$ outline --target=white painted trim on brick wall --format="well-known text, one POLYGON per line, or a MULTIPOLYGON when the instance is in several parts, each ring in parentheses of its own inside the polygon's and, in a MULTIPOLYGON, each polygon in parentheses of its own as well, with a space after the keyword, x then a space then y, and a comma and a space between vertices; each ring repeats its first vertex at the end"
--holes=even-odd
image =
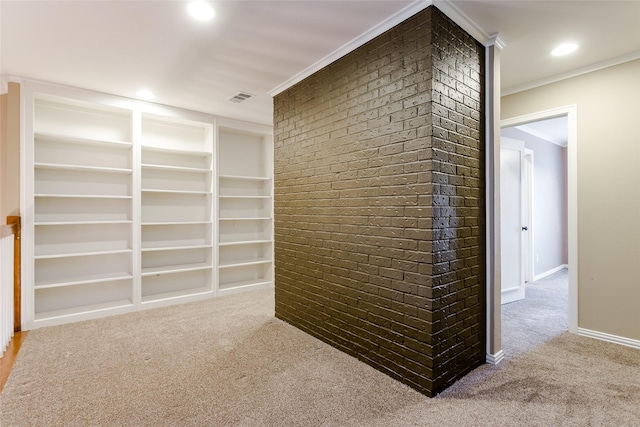
MULTIPOLYGON (((500 222, 499 188, 500 177, 499 162, 500 148, 500 57, 501 49, 497 42, 485 44, 485 193, 486 201, 485 206, 486 286, 486 354, 489 361, 502 351, 501 338, 501 317, 500 222)), ((491 40, 496 41, 499 35, 495 35, 491 40)))
POLYGON ((535 121, 566 115, 568 128, 567 161, 568 219, 568 259, 569 281, 568 301, 569 307, 569 332, 578 333, 578 255, 577 192, 577 152, 578 148, 577 131, 577 105, 573 104, 562 107, 502 120, 500 126, 504 127, 520 125, 535 121))
POLYGON ((628 54, 590 65, 563 73, 552 76, 532 82, 504 89, 503 91, 503 96, 509 95, 538 87, 575 77, 603 69, 640 59, 640 50, 628 54))
POLYGON ((275 96, 316 72, 324 68, 352 51, 404 21, 429 6, 433 4, 433 0, 416 0, 396 13, 355 38, 294 76, 267 92, 271 97, 275 96))
POLYGON ((537 281, 549 276, 565 268, 568 268, 568 264, 563 264, 559 266, 558 266, 540 274, 533 277, 533 281, 537 281))
POLYGON ((487 354, 486 357, 486 363, 493 365, 496 365, 501 362, 504 358, 504 354, 503 350, 499 350, 497 353, 493 354, 487 354))
POLYGON ((631 339, 601 332, 586 329, 582 328, 578 328, 578 335, 582 336, 596 339, 629 347, 636 349, 640 349, 640 340, 631 339))

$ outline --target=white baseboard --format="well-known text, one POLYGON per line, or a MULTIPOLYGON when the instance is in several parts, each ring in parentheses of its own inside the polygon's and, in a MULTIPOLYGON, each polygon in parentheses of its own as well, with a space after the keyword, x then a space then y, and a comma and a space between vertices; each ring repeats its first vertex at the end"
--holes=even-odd
POLYGON ((640 340, 630 339, 631 338, 622 337, 601 332, 590 330, 582 328, 578 328, 578 335, 592 338, 608 342, 622 345, 630 347, 636 349, 640 349, 640 340))
POLYGON ((497 365, 504 357, 504 352, 500 349, 497 353, 493 354, 487 353, 486 356, 486 361, 488 364, 497 365))
POLYGON ((568 264, 563 264, 559 266, 540 274, 533 277, 533 281, 537 281, 542 279, 555 273, 563 269, 568 268, 568 264))

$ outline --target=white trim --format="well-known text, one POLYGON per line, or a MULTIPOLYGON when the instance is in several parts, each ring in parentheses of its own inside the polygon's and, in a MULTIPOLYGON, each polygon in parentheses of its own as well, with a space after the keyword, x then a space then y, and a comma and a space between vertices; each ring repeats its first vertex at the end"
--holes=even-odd
POLYGON ((479 42, 486 46, 490 46, 494 44, 501 50, 506 45, 502 39, 500 39, 498 34, 490 35, 486 33, 483 29, 449 0, 433 0, 434 5, 448 17, 479 42))
POLYGON ((11 83, 16 83, 21 84, 23 83, 23 79, 12 75, 3 75, 0 79, 0 94, 4 94, 8 93, 8 84, 11 83))
POLYGON ((533 232, 534 216, 533 210, 534 202, 533 196, 534 194, 534 150, 525 148, 523 162, 524 172, 524 180, 523 184, 524 188, 524 208, 525 224, 530 231, 526 233, 525 244, 525 257, 524 261, 525 275, 525 282, 533 281, 534 261, 534 236, 533 232))
POLYGON ((486 354, 498 354, 501 350, 501 338, 500 334, 501 322, 500 225, 499 191, 495 187, 500 185, 499 157, 500 153, 500 75, 499 71, 500 61, 500 49, 497 44, 485 46, 485 160, 485 227, 486 273, 485 277, 486 297, 486 354))
POLYGON ((28 131, 33 136, 33 114, 26 114, 27 111, 33 111, 33 92, 32 85, 21 82, 20 87, 20 197, 21 223, 21 317, 21 331, 29 330, 34 322, 34 306, 32 294, 34 280, 33 273, 34 251, 31 242, 34 227, 33 220, 33 204, 28 202, 27 196, 33 194, 33 180, 27 172, 33 163, 33 155, 32 144, 26 144, 26 135, 28 131))
POLYGON ((505 96, 531 89, 553 83, 585 74, 614 66, 640 59, 640 50, 621 56, 593 64, 573 70, 564 73, 558 74, 538 80, 504 89, 501 94, 505 96))
POLYGON ((622 345, 636 349, 640 349, 640 340, 637 340, 596 331, 586 329, 582 328, 578 328, 578 335, 616 344, 622 345))
POLYGON ((486 353, 486 363, 493 365, 496 365, 501 362, 504 358, 504 354, 503 350, 499 350, 497 353, 493 354, 486 353))
POLYGON ((502 50, 503 49, 507 46, 507 43, 502 39, 500 34, 498 33, 494 33, 496 34, 491 35, 488 40, 484 43, 486 47, 490 46, 494 46, 495 45, 498 49, 502 50))
POLYGON ((349 53, 380 35, 431 5, 435 6, 449 18, 475 39, 487 47, 495 45, 498 49, 503 49, 508 44, 497 34, 489 35, 476 23, 449 0, 416 0, 393 15, 376 25, 308 67, 267 92, 272 98, 298 83, 307 77, 329 65, 349 53))
POLYGON ((535 275, 532 280, 536 281, 540 280, 566 268, 568 269, 568 264, 563 264, 537 275, 535 275))
POLYGON ((568 248, 569 284, 568 296, 569 310, 569 332, 578 333, 578 241, 577 178, 577 152, 578 148, 577 133, 577 106, 573 104, 562 107, 502 120, 500 126, 505 127, 520 125, 540 120, 567 115, 568 132, 567 156, 568 220, 568 248))
POLYGON ((533 136, 562 147, 566 147, 566 141, 559 140, 554 138, 550 136, 545 133, 535 129, 527 125, 516 126, 517 130, 518 129, 533 136))
POLYGON ((275 96, 342 57, 368 42, 409 18, 427 7, 433 4, 433 0, 416 0, 388 18, 363 33, 297 74, 267 92, 271 97, 275 96))

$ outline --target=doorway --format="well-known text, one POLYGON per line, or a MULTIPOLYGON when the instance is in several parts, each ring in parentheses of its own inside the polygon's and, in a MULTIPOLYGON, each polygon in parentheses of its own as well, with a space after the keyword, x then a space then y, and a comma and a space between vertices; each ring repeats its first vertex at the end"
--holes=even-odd
POLYGON ((502 350, 510 356, 519 354, 560 334, 568 329, 567 222, 567 161, 566 150, 568 134, 567 115, 501 129, 501 169, 500 173, 501 189, 502 306, 502 350))
MULTIPOLYGON (((567 237, 566 241, 568 289, 567 293, 568 317, 568 330, 573 333, 577 333, 578 296, 577 255, 577 114, 575 104, 564 107, 525 115, 501 121, 501 128, 516 126, 524 126, 535 122, 562 117, 566 119, 567 142, 566 153, 567 188, 566 193, 566 231, 567 237)), ((494 325, 494 331, 502 331, 502 324, 494 325)), ((494 302, 500 304, 499 300, 494 302)), ((495 191, 500 191, 497 187, 495 191)))

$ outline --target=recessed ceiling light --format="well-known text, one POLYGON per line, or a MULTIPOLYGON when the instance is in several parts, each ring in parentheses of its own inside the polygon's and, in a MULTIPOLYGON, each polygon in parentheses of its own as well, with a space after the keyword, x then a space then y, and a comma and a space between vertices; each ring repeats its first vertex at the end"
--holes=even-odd
POLYGON ((579 46, 577 44, 573 43, 566 43, 557 47, 551 51, 551 55, 556 56, 561 56, 569 54, 577 50, 579 46))
POLYGON ((194 19, 202 21, 207 21, 213 19, 215 13, 213 8, 207 3, 203 1, 198 1, 192 2, 188 5, 187 11, 194 19))
POLYGON ((139 98, 147 100, 151 100, 155 98, 156 96, 154 93, 149 90, 145 89, 141 89, 143 90, 139 90, 136 94, 139 98))

